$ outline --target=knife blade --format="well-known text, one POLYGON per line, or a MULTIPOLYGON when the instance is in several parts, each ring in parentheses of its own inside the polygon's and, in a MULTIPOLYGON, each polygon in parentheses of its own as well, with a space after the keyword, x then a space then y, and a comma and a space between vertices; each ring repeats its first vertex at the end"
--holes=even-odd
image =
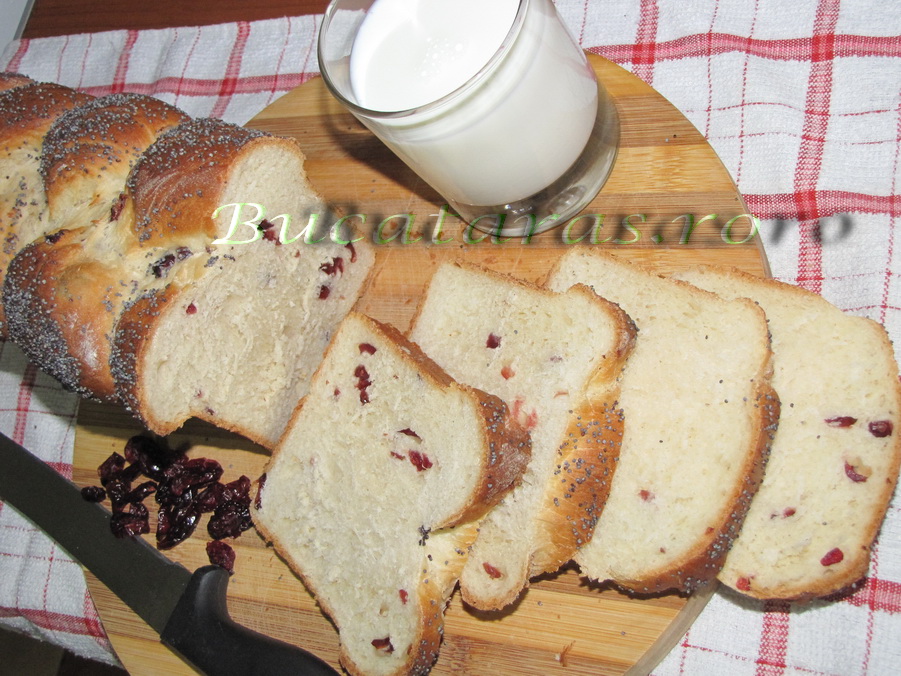
POLYGON ((251 630, 233 621, 229 616, 226 596, 229 573, 219 566, 204 566, 193 572, 170 560, 141 538, 116 538, 110 530, 110 513, 100 505, 85 500, 77 486, 18 444, 0 433, 0 498, 33 522, 101 581, 159 634, 162 642, 177 652, 183 659, 208 676, 307 674, 314 676, 332 675, 338 673, 321 659, 298 647, 251 630))

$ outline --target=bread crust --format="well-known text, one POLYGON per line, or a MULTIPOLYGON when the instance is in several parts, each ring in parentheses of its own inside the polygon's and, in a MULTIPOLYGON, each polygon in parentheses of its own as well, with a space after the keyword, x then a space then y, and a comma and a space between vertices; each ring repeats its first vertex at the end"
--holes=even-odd
POLYGON ((25 85, 35 82, 31 78, 22 74, 14 72, 2 72, 0 75, 0 91, 4 91, 25 85))
MULTIPOLYGON (((15 254, 46 231, 47 219, 47 202, 39 172, 40 155, 44 137, 54 122, 68 111, 90 101, 93 97, 60 85, 49 83, 23 83, 15 77, 10 79, 19 85, 0 92, 0 119, 4 120, 0 128, 0 166, 4 167, 3 175, 9 176, 4 190, 0 191, 0 238, 0 285, 2 285, 9 264, 15 254)), ((0 306, 0 336, 5 337, 7 333, 4 311, 0 306)))

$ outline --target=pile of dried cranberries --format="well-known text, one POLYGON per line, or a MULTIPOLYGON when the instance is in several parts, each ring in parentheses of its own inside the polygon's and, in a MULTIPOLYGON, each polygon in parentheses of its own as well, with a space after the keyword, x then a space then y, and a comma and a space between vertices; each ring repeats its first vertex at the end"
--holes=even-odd
POLYGON ((108 498, 112 507, 111 529, 118 538, 150 533, 149 512, 143 500, 154 494, 158 507, 156 541, 158 549, 169 549, 191 536, 204 513, 211 513, 207 528, 212 541, 208 542, 206 549, 211 562, 233 571, 234 551, 223 539, 236 537, 253 526, 250 510, 250 480, 245 475, 229 483, 220 482, 224 470, 216 460, 204 458, 188 458, 183 451, 173 451, 150 437, 136 436, 127 441, 123 455, 114 452, 98 469, 100 486, 87 486, 81 491, 85 499, 98 503, 108 498), (142 477, 146 480, 136 484, 142 477))

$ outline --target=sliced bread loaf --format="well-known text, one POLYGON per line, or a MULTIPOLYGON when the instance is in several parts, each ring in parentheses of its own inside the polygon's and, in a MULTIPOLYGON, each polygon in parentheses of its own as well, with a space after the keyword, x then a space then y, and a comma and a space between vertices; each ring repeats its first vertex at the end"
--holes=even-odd
POLYGON ((441 640, 444 610, 475 533, 476 520, 520 478, 529 456, 529 437, 497 398, 458 384, 393 328, 352 312, 339 327, 304 399, 266 469, 254 508, 254 523, 304 581, 340 631, 342 664, 350 673, 377 676, 426 673, 435 660, 441 640))
MULTIPOLYGON (((48 224, 47 202, 40 173, 41 150, 45 135, 56 120, 67 111, 90 101, 93 97, 60 85, 49 83, 23 83, 20 76, 11 75, 5 78, 10 87, 0 92, 0 191, 0 285, 4 279, 8 265, 15 254, 25 246, 47 232, 48 224)), ((0 307, 0 336, 6 337, 5 321, 0 307)))
POLYGON ((513 602, 534 575, 558 570, 589 539, 602 508, 615 467, 624 420, 617 404, 617 378, 633 344, 634 328, 626 313, 581 286, 560 294, 486 270, 457 264, 445 264, 436 271, 412 328, 410 338, 459 381, 499 396, 532 434, 532 458, 522 483, 485 518, 461 579, 462 598, 479 609, 499 609, 513 602))
POLYGON ((109 367, 110 337, 130 289, 119 244, 128 233, 119 232, 118 218, 127 197, 123 193, 129 172, 141 153, 163 132, 188 119, 183 113, 155 98, 132 94, 116 94, 92 100, 63 114, 50 128, 43 141, 40 165, 48 205, 47 236, 29 244, 11 260, 3 287, 3 305, 6 311, 9 336, 37 366, 60 381, 65 387, 87 397, 110 402, 116 399, 115 387, 109 367))
POLYGON ((764 309, 768 318, 774 354, 774 386, 782 402, 782 414, 764 481, 750 508, 743 529, 728 556, 719 579, 734 589, 757 598, 801 599, 826 595, 853 584, 866 574, 872 545, 898 480, 901 447, 901 394, 893 349, 882 326, 869 319, 847 315, 817 294, 774 280, 762 280, 741 272, 707 267, 678 274, 680 278, 729 298, 750 297, 764 309))
POLYGON ((640 333, 621 380, 620 403, 627 420, 616 478, 592 540, 574 557, 586 576, 601 581, 611 580, 624 587, 644 593, 675 588, 688 591, 716 577, 762 477, 768 444, 778 419, 778 403, 770 386, 771 356, 765 316, 750 300, 729 301, 681 282, 672 281, 606 253, 575 248, 560 259, 547 284, 558 292, 580 283, 589 285, 600 295, 619 304, 634 320, 640 333))
MULTIPOLYGON (((143 154, 131 173, 113 244, 129 299, 116 325, 110 362, 120 400, 151 430, 164 436, 195 416, 270 447, 278 440, 320 361, 335 328, 353 306, 369 276, 375 255, 366 242, 350 243, 352 235, 330 237, 328 232, 318 234, 319 244, 296 236, 315 214, 326 220, 326 206, 305 178, 304 156, 295 141, 209 119, 191 120, 165 133, 143 154), (231 233, 238 204, 257 203, 274 219, 231 233), (290 235, 282 242, 276 222, 290 235)), ((248 219, 257 212, 251 208, 238 219, 248 219)))

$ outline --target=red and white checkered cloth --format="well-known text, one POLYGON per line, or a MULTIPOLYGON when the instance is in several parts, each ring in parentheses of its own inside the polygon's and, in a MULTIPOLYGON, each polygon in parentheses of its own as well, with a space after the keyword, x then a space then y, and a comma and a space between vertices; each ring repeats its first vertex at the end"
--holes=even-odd
MULTIPOLYGON (((901 235, 901 4, 888 0, 557 0, 558 9, 583 46, 624 66, 656 88, 699 128, 726 164, 753 213, 762 218, 762 234, 774 276, 816 291, 844 310, 881 321, 901 347, 901 262, 895 234, 901 235)), ((132 90, 157 96, 196 116, 216 116, 242 124, 280 95, 314 76, 317 70, 315 43, 320 16, 158 31, 126 31, 15 42, 0 57, 0 67, 97 94, 132 90)), ((866 584, 852 596, 804 605, 750 602, 726 591, 717 594, 685 637, 654 673, 661 675, 901 674, 901 500, 896 497, 882 530, 866 584)), ((0 509, 0 620, 97 660, 114 661, 77 567, 6 507, 0 509)), ((0 428, 66 473, 70 471, 76 401, 27 364, 14 347, 0 345, 0 428)))

